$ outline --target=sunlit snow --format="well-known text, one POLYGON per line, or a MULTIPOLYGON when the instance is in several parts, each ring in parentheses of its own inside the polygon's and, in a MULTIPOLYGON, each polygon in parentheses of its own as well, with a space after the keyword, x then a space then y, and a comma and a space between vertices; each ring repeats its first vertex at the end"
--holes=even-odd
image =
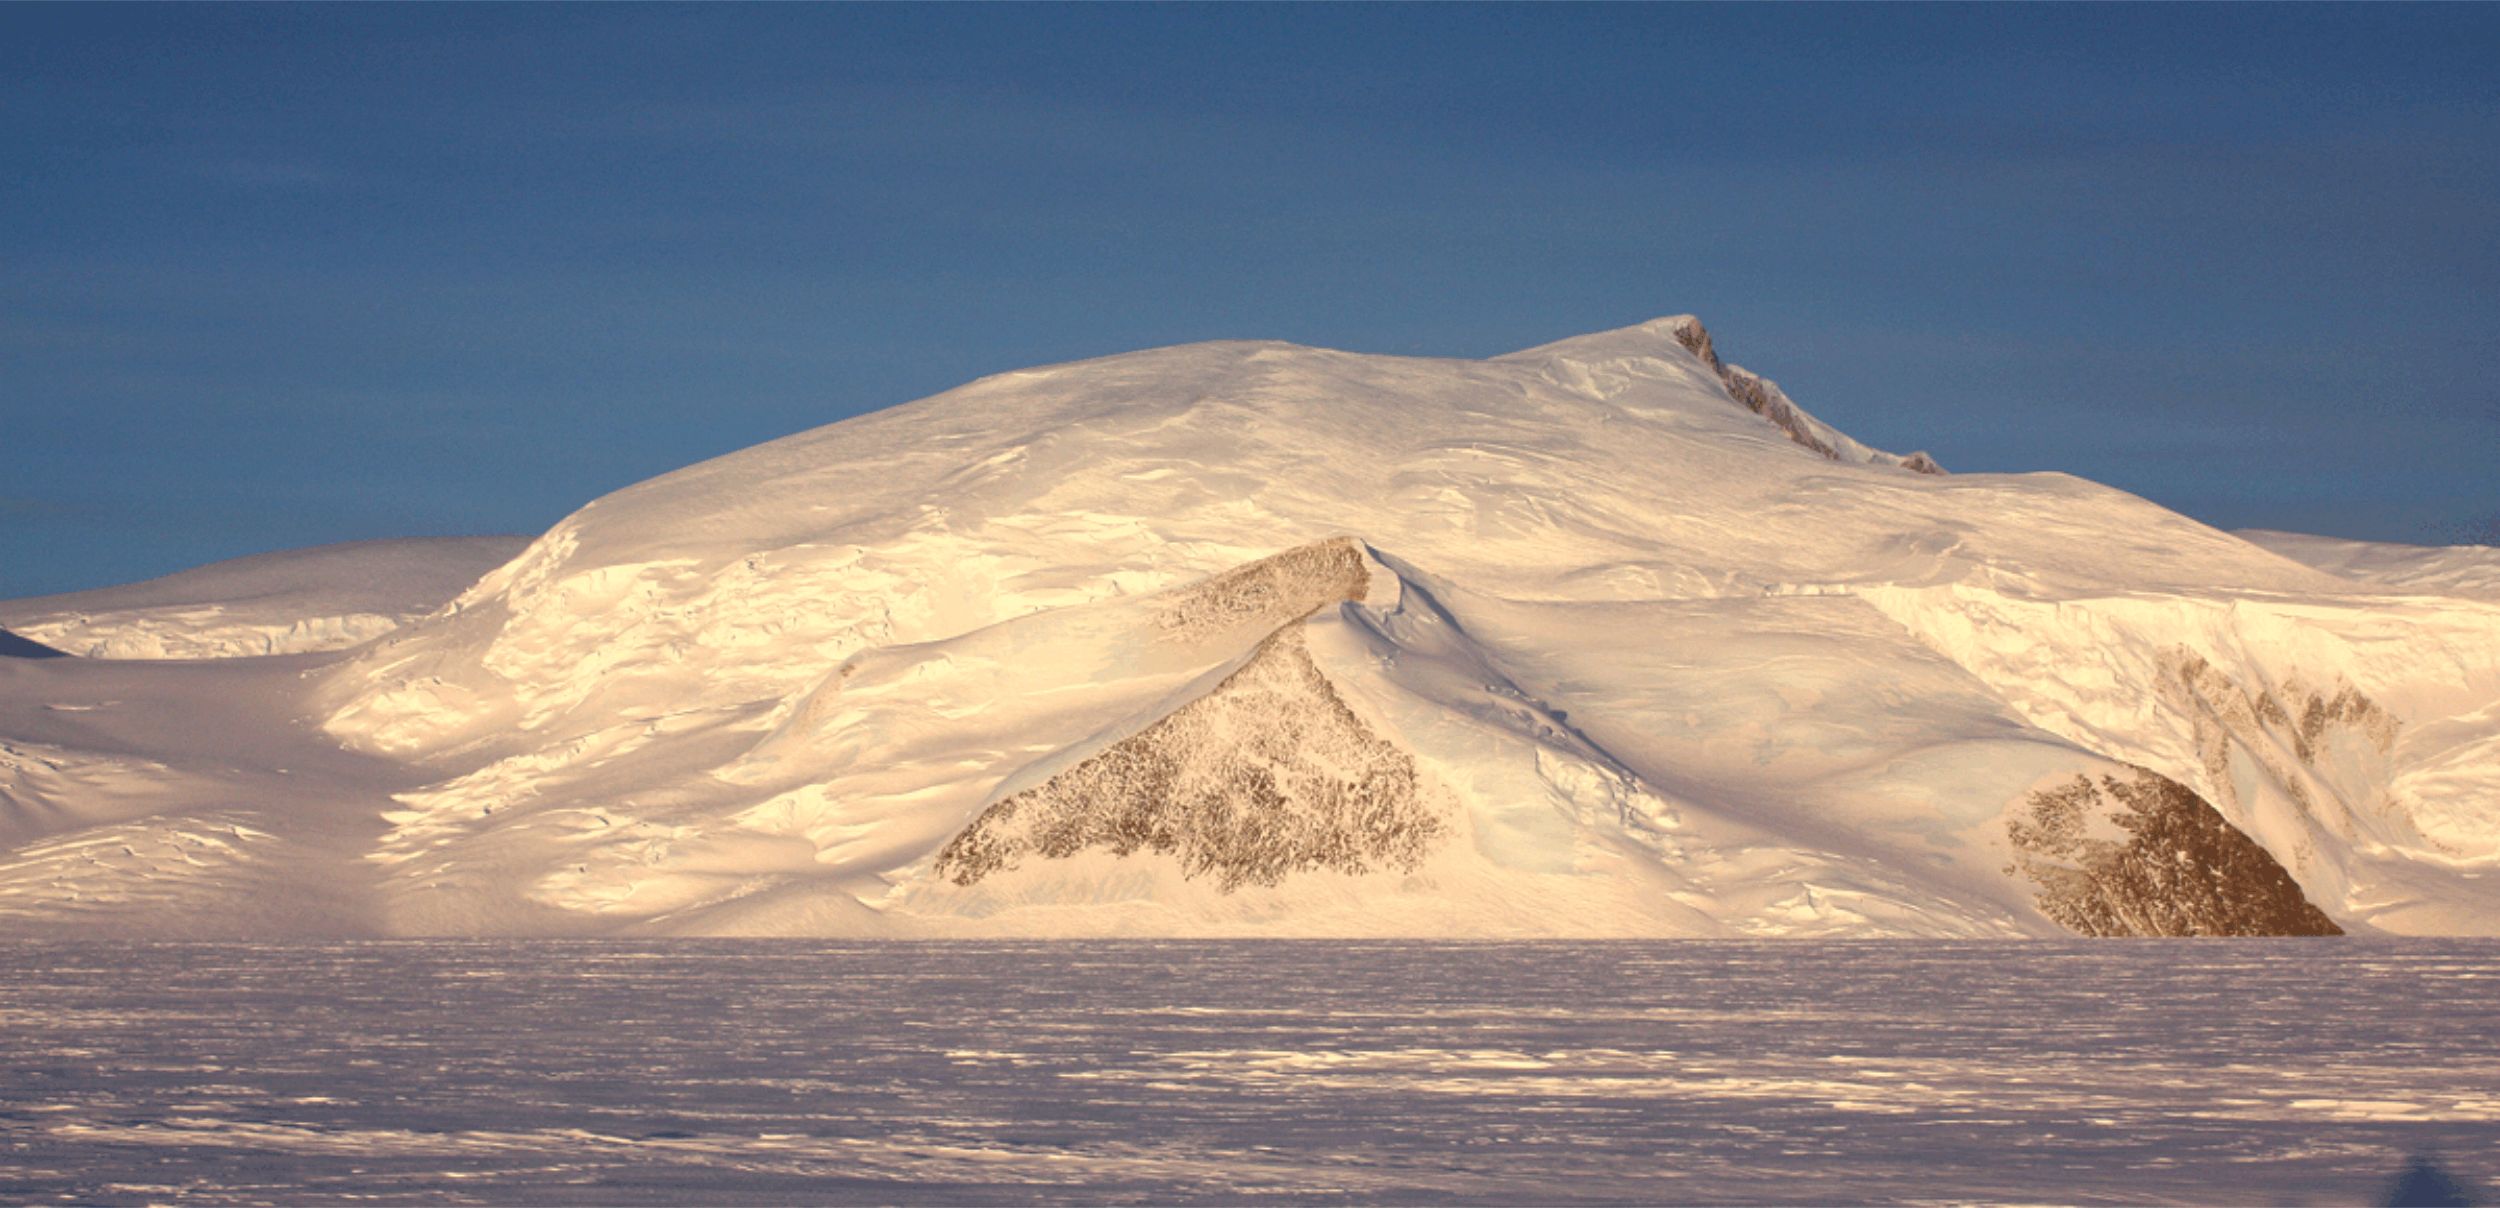
POLYGON ((1185 936, 2056 937, 2078 926, 2265 930, 2310 913, 2349 933, 2500 934, 2500 608, 2479 555, 2345 549, 2317 539, 2220 533, 2132 496, 2060 474, 1953 474, 1849 440, 1755 376, 1722 364, 1696 321, 1680 316, 1477 362, 1368 356, 1257 341, 1199 344, 1022 371, 701 463, 591 502, 521 550, 486 539, 272 555, 73 599, 0 602, 0 626, 87 658, 0 659, 0 931, 49 936, 813 935, 842 937, 1185 936), (2022 848, 2045 802, 2094 802, 2053 844, 2022 848), (2176 838, 2228 832, 2253 840, 2254 863, 2176 838))

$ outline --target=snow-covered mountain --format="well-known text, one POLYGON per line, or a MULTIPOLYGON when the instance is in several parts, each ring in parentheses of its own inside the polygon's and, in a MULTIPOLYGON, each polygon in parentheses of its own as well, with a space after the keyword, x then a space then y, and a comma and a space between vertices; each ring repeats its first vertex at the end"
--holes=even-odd
POLYGON ((2486 545, 2426 546, 2352 540, 2266 530, 2239 530, 2233 535, 2306 565, 2364 583, 2434 595, 2454 595, 2500 602, 2500 548, 2486 545))
POLYGON ((523 536, 367 540, 264 554, 215 563, 138 584, 0 602, 0 623, 22 637, 90 658, 217 658, 341 649, 371 639, 431 612, 529 544, 523 536))
POLYGON ((153 665, 62 659, 0 664, 0 788, 9 802, 0 912, 18 930, 440 934, 838 934, 1966 935, 2500 931, 2500 602, 2333 575, 2110 489, 2062 475, 1957 475, 1853 442, 1719 355, 1697 321, 1681 316, 1477 362, 1366 356, 1259 341, 1198 344, 1012 373, 693 466, 592 502, 431 614, 344 653, 153 665))

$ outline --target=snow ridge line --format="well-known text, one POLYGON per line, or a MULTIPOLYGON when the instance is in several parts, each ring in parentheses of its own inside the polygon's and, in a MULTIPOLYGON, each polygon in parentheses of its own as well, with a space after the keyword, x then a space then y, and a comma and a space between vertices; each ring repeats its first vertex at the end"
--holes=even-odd
MULTIPOLYGON (((1780 428, 1792 441, 1833 461, 1848 462, 1858 460, 1845 455, 1817 430, 1825 427, 1803 412, 1773 382, 1721 360, 1706 329, 1696 320, 1688 317, 1674 329, 1678 342, 1707 364, 1718 376, 1728 396, 1780 428)), ((1942 476, 1949 473, 1923 450, 1900 457, 1869 449, 1867 458, 1881 464, 1892 464, 1919 473, 1942 476)))

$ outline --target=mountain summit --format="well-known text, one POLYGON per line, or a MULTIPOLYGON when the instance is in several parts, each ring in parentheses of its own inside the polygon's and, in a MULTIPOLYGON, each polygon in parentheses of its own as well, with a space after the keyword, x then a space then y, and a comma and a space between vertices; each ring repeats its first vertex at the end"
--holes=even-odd
POLYGON ((1270 342, 1211 342, 1015 372, 692 466, 591 502, 432 614, 345 652, 157 666, 60 659, 0 668, 0 783, 18 802, 0 913, 21 929, 442 934, 2056 935, 2500 931, 2500 898, 2479 873, 2500 860, 2500 607, 2464 596, 2395 591, 2330 575, 2119 492, 2063 475, 1945 475, 1930 457, 1874 451, 1805 413, 1768 381, 1724 363, 1701 324, 1683 315, 1480 361, 1366 356, 1270 342), (160 717, 222 709, 231 767, 211 768, 127 710, 144 695, 160 717))

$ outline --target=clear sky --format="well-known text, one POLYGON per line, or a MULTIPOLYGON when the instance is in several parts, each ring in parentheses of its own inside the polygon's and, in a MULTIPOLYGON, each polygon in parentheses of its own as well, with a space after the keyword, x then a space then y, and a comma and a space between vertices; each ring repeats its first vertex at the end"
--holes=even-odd
POLYGON ((2211 523, 2418 542, 2500 538, 2500 6, 793 6, 5 6, 0 25, 0 598, 104 586, 254 552, 370 537, 540 531, 588 499, 681 465, 1014 368, 1210 338, 1272 338, 1366 352, 1480 357, 1680 311, 1701 314, 1731 359, 1776 379, 1806 408, 1879 448, 1926 448, 1955 471, 2063 470, 2129 489, 2211 523))

